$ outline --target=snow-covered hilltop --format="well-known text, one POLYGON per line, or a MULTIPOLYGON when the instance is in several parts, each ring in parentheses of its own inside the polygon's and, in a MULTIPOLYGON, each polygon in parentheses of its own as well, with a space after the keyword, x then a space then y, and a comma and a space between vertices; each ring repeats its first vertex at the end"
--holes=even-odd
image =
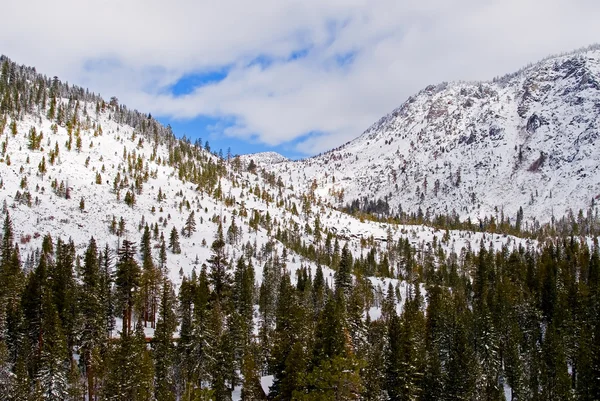
POLYGON ((261 152, 259 153, 249 154, 241 156, 241 159, 245 162, 249 163, 250 161, 254 161, 255 164, 263 166, 286 162, 290 160, 282 155, 276 152, 261 152))
POLYGON ((449 214, 455 211, 461 218, 505 215, 514 221, 518 211, 522 206, 525 219, 549 222, 553 216, 560 217, 572 210, 575 214, 581 209, 587 211, 600 197, 600 151, 598 147, 600 104, 600 47, 595 46, 566 55, 550 58, 517 72, 490 82, 473 83, 457 82, 429 86, 368 128, 361 136, 341 147, 316 157, 301 161, 264 165, 268 169, 281 175, 285 182, 307 191, 312 188, 315 194, 338 206, 346 205, 359 198, 387 201, 392 215, 400 209, 414 213, 418 209, 431 214, 449 214))

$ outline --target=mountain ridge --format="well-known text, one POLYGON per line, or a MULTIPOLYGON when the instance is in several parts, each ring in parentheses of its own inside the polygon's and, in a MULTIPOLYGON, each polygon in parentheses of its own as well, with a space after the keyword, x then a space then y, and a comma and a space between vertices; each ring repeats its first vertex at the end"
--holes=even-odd
POLYGON ((596 45, 584 49, 549 58, 488 82, 467 83, 462 81, 428 86, 373 124, 357 138, 335 149, 308 159, 277 164, 265 167, 307 190, 317 182, 316 193, 340 208, 370 192, 372 202, 382 198, 393 212, 422 210, 431 214, 455 212, 460 218, 482 219, 493 214, 499 218, 502 211, 514 221, 521 207, 528 219, 545 222, 573 211, 595 207, 594 199, 600 194, 600 184, 595 174, 600 163, 600 157, 593 147, 600 107, 600 47, 596 45))

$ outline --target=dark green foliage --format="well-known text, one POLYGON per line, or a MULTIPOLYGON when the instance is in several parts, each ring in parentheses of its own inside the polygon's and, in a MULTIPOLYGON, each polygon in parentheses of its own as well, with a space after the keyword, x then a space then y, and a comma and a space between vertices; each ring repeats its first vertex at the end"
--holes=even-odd
POLYGON ((228 263, 225 251, 225 243, 223 235, 222 226, 219 224, 217 235, 211 246, 211 256, 207 261, 211 268, 209 276, 211 284, 212 284, 214 297, 221 302, 230 296, 232 281, 231 274, 227 271, 228 267, 228 263))
POLYGON ((119 342, 111 347, 110 354, 108 374, 103 389, 103 399, 118 401, 145 401, 151 399, 153 386, 153 369, 151 356, 146 346, 146 341, 141 322, 137 322, 134 333, 128 334, 125 329, 122 333, 119 342))
POLYGON ((348 244, 346 244, 342 250, 342 252, 337 272, 336 271, 335 280, 336 292, 343 293, 345 297, 348 297, 352 286, 352 271, 353 261, 352 256, 348 248, 348 244))
POLYGON ((100 259, 96 241, 92 237, 85 253, 81 276, 82 283, 78 303, 80 314, 78 332, 78 342, 80 347, 81 363, 85 371, 88 393, 88 399, 92 399, 96 393, 97 383, 99 373, 102 369, 102 364, 100 360, 100 355, 107 342, 107 333, 105 329, 105 309, 102 305, 102 275, 100 267, 100 259))
POLYGON ((181 252, 181 248, 179 240, 179 235, 177 229, 173 227, 170 234, 169 241, 169 247, 174 254, 180 254, 181 252))
POLYGON ((195 212, 193 211, 192 211, 186 220, 184 227, 182 231, 185 237, 191 237, 191 236, 196 230, 195 212))
POLYGON ((52 400, 62 400, 66 398, 68 393, 68 370, 70 366, 70 360, 67 350, 66 339, 62 331, 59 316, 50 296, 47 292, 42 299, 42 321, 40 329, 40 340, 38 346, 39 358, 39 362, 36 367, 36 373, 35 378, 37 390, 43 399, 52 400))
POLYGON ((176 301, 172 286, 168 279, 164 279, 163 282, 160 303, 158 323, 157 322, 153 346, 153 356, 155 363, 155 380, 154 389, 156 401, 176 401, 176 385, 174 371, 176 351, 175 346, 172 339, 177 326, 177 319, 175 313, 175 303, 176 301))
POLYGON ((134 257, 136 252, 134 244, 128 240, 124 240, 122 245, 117 254, 118 260, 117 259, 115 281, 117 303, 120 311, 122 311, 123 323, 123 331, 128 333, 131 332, 132 314, 134 305, 139 288, 141 271, 139 266, 134 257))

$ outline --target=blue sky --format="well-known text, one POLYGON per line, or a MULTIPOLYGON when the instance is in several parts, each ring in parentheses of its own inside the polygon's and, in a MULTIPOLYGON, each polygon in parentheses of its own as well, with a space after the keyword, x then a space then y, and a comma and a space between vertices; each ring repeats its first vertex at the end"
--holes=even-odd
POLYGON ((201 140, 203 145, 208 141, 212 152, 222 150, 225 155, 230 148, 232 155, 236 155, 269 151, 274 151, 292 159, 298 159, 306 157, 306 154, 299 152, 295 150, 295 141, 275 146, 267 146, 256 139, 240 139, 233 136, 228 137, 217 131, 213 127, 223 122, 222 120, 208 117, 198 117, 191 119, 176 119, 158 116, 157 119, 165 125, 170 124, 175 134, 179 136, 189 138, 193 142, 197 139, 201 140))
MULTIPOLYGON (((232 127, 235 117, 227 116, 219 118, 208 116, 200 116, 192 118, 174 118, 168 115, 154 115, 164 125, 170 124, 177 136, 189 138, 193 141, 198 139, 204 144, 208 141, 212 151, 222 151, 225 155, 229 149, 233 155, 273 151, 281 154, 291 159, 305 158, 307 154, 296 149, 297 145, 311 138, 318 137, 324 133, 316 131, 308 131, 294 139, 281 144, 273 145, 267 145, 261 141, 259 132, 253 133, 242 139, 232 135, 223 135, 223 127, 232 127)), ((197 90, 210 85, 215 85, 226 79, 231 70, 231 66, 224 66, 206 72, 186 74, 170 86, 166 91, 170 96, 179 97, 192 94, 197 90)), ((262 69, 269 69, 273 64, 281 61, 265 56, 260 56, 248 63, 248 67, 257 66, 262 69)), ((352 63, 354 52, 347 53, 335 56, 334 68, 346 68, 352 63)), ((311 48, 302 48, 293 51, 285 58, 285 62, 297 60, 310 56, 311 48)))
POLYGON ((334 148, 356 137, 385 114, 400 106, 408 97, 428 85, 451 80, 488 80, 508 73, 551 54, 572 50, 594 43, 600 38, 600 2, 593 0, 455 0, 285 0, 222 0, 217 2, 209 0, 107 0, 100 2, 30 0, 8 2, 3 9, 11 17, 0 24, 0 52, 22 64, 35 66, 38 71, 90 89, 108 99, 114 95, 126 106, 147 112, 173 128, 176 134, 210 141, 212 148, 244 153, 273 150, 292 158, 306 157, 334 148))

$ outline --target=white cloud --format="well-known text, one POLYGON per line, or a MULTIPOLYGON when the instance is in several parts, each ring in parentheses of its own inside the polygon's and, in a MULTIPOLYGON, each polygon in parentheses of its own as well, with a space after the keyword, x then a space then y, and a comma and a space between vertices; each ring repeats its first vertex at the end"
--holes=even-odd
POLYGON ((90 88, 108 97, 114 95, 129 106, 158 115, 187 118, 203 115, 226 118, 234 123, 224 130, 224 134, 244 138, 255 138, 271 146, 299 139, 296 150, 310 154, 341 144, 357 136, 373 122, 403 102, 407 97, 428 84, 457 79, 488 79, 509 72, 549 54, 588 45, 600 38, 600 26, 595 19, 600 13, 600 3, 593 0, 491 0, 487 1, 307 0, 295 1, 263 0, 251 2, 240 0, 211 1, 103 0, 92 2, 68 0, 46 1, 11 1, 2 7, 7 17, 0 26, 0 51, 19 62, 36 66, 38 70, 90 88), (186 96, 174 97, 167 89, 185 75, 210 71, 226 66, 231 70, 225 80, 198 88, 186 96), (263 66, 249 63, 260 56, 273 61, 263 66), (339 66, 336 59, 351 54, 351 62, 339 66), (290 59, 292 52, 307 50, 306 57, 290 59))

